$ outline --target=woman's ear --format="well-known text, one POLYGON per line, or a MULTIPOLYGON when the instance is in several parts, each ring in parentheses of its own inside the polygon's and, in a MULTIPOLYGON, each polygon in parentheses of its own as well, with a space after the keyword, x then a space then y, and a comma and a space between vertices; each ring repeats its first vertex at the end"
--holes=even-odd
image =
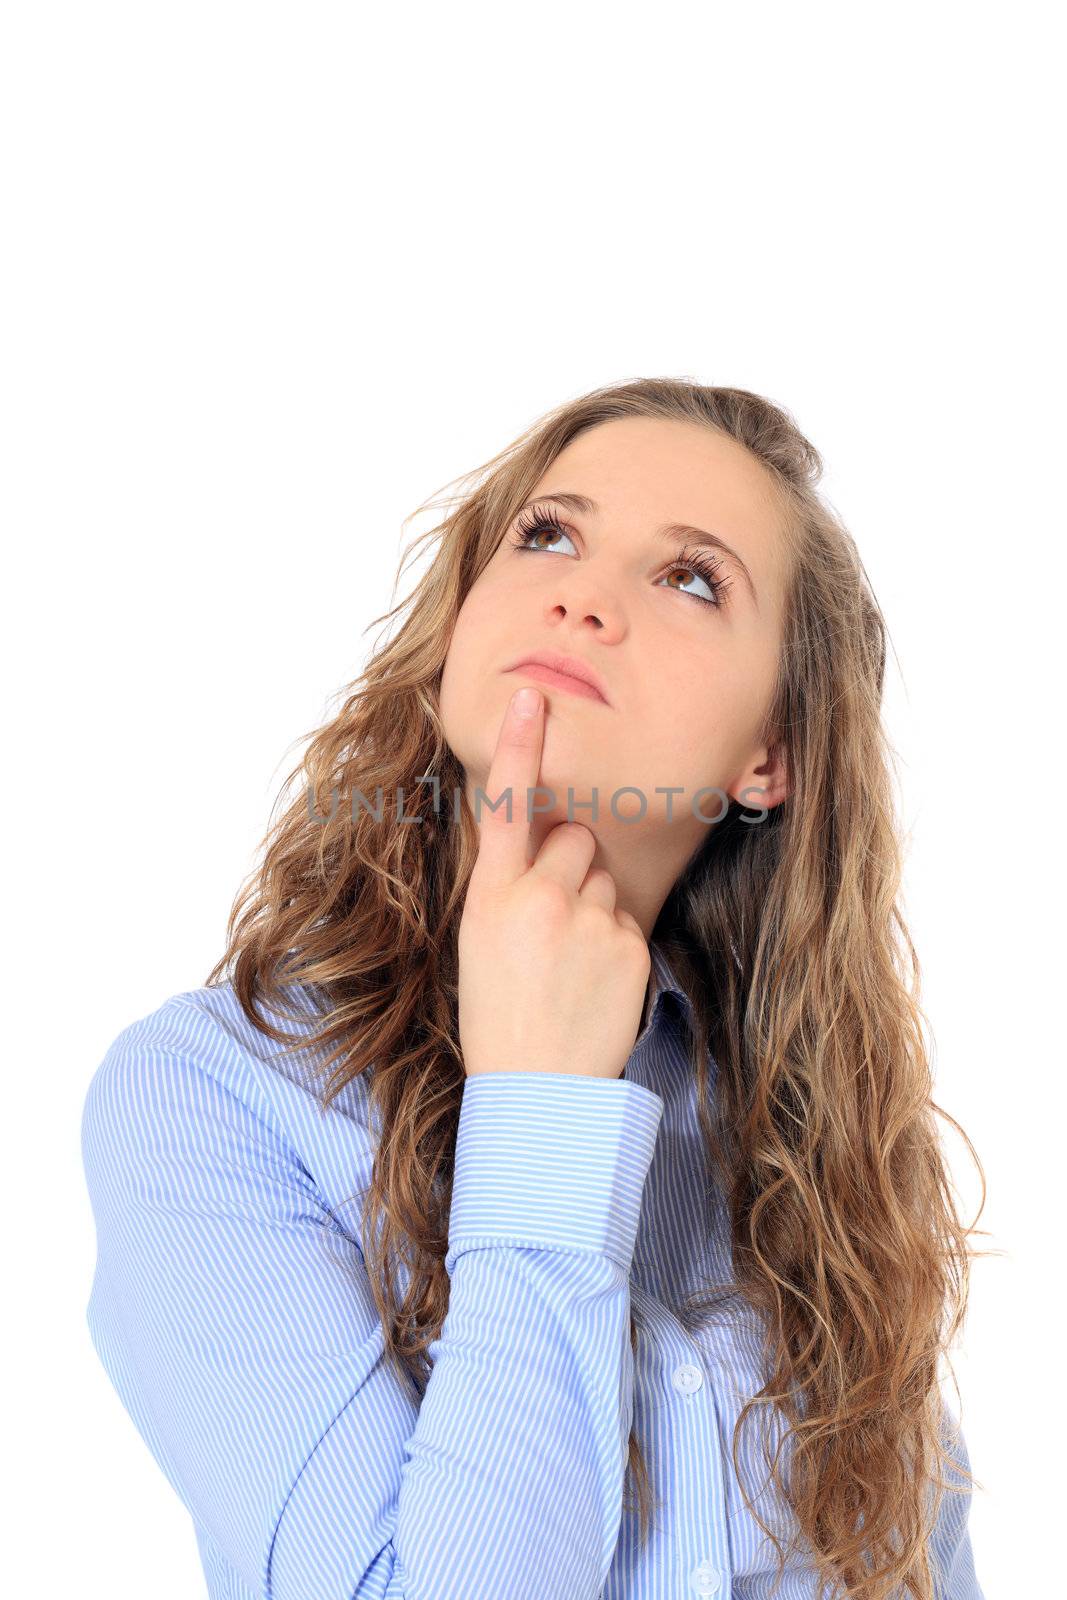
POLYGON ((773 809, 788 797, 791 788, 785 748, 779 741, 757 751, 758 764, 750 767, 742 774, 737 784, 728 790, 732 798, 747 807, 773 809))

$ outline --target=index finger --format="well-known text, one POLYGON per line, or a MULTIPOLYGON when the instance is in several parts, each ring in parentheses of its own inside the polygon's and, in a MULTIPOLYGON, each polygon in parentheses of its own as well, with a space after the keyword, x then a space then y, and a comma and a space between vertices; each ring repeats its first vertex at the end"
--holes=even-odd
POLYGON ((543 695, 528 685, 513 694, 504 713, 484 792, 476 793, 475 802, 479 836, 478 875, 489 883, 501 884, 514 881, 529 868, 528 853, 531 825, 528 813, 528 791, 535 787, 539 774, 543 740, 543 695))

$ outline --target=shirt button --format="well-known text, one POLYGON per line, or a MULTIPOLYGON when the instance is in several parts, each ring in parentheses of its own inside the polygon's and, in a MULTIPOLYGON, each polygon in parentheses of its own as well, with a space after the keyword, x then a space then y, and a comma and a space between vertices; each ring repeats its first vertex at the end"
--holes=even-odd
POLYGON ((699 1367, 691 1363, 684 1363, 676 1368, 672 1376, 672 1381, 675 1387, 685 1393, 693 1393, 703 1385, 703 1373, 699 1367))
POLYGON ((721 1574, 714 1567, 710 1561, 705 1560, 692 1570, 690 1577, 690 1588, 699 1595, 708 1596, 716 1594, 720 1588, 721 1574))

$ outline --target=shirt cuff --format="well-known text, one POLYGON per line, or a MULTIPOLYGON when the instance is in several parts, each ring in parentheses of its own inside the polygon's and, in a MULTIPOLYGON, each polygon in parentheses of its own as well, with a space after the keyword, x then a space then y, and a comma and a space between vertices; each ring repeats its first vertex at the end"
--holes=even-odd
POLYGON ((560 1073, 503 1070, 466 1078, 457 1133, 446 1268, 450 1276, 457 1256, 466 1249, 505 1245, 594 1252, 609 1255, 628 1273, 631 1267, 646 1178, 665 1104, 657 1093, 636 1082, 560 1073))

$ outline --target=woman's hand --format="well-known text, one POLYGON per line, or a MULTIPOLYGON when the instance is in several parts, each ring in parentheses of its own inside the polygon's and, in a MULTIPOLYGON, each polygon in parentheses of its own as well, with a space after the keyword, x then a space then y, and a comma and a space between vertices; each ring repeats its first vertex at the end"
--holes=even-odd
POLYGON ((595 834, 578 822, 563 822, 551 829, 531 865, 528 792, 538 786, 543 745, 544 697, 537 690, 517 691, 506 708, 487 782, 488 801, 506 800, 497 810, 479 806, 479 854, 469 882, 458 935, 458 1023, 466 1074, 533 1071, 620 1078, 635 1042, 652 958, 637 920, 626 911, 615 911, 615 881, 603 867, 589 870, 596 848, 595 834), (534 709, 524 716, 516 704, 518 693, 533 693, 534 709))

